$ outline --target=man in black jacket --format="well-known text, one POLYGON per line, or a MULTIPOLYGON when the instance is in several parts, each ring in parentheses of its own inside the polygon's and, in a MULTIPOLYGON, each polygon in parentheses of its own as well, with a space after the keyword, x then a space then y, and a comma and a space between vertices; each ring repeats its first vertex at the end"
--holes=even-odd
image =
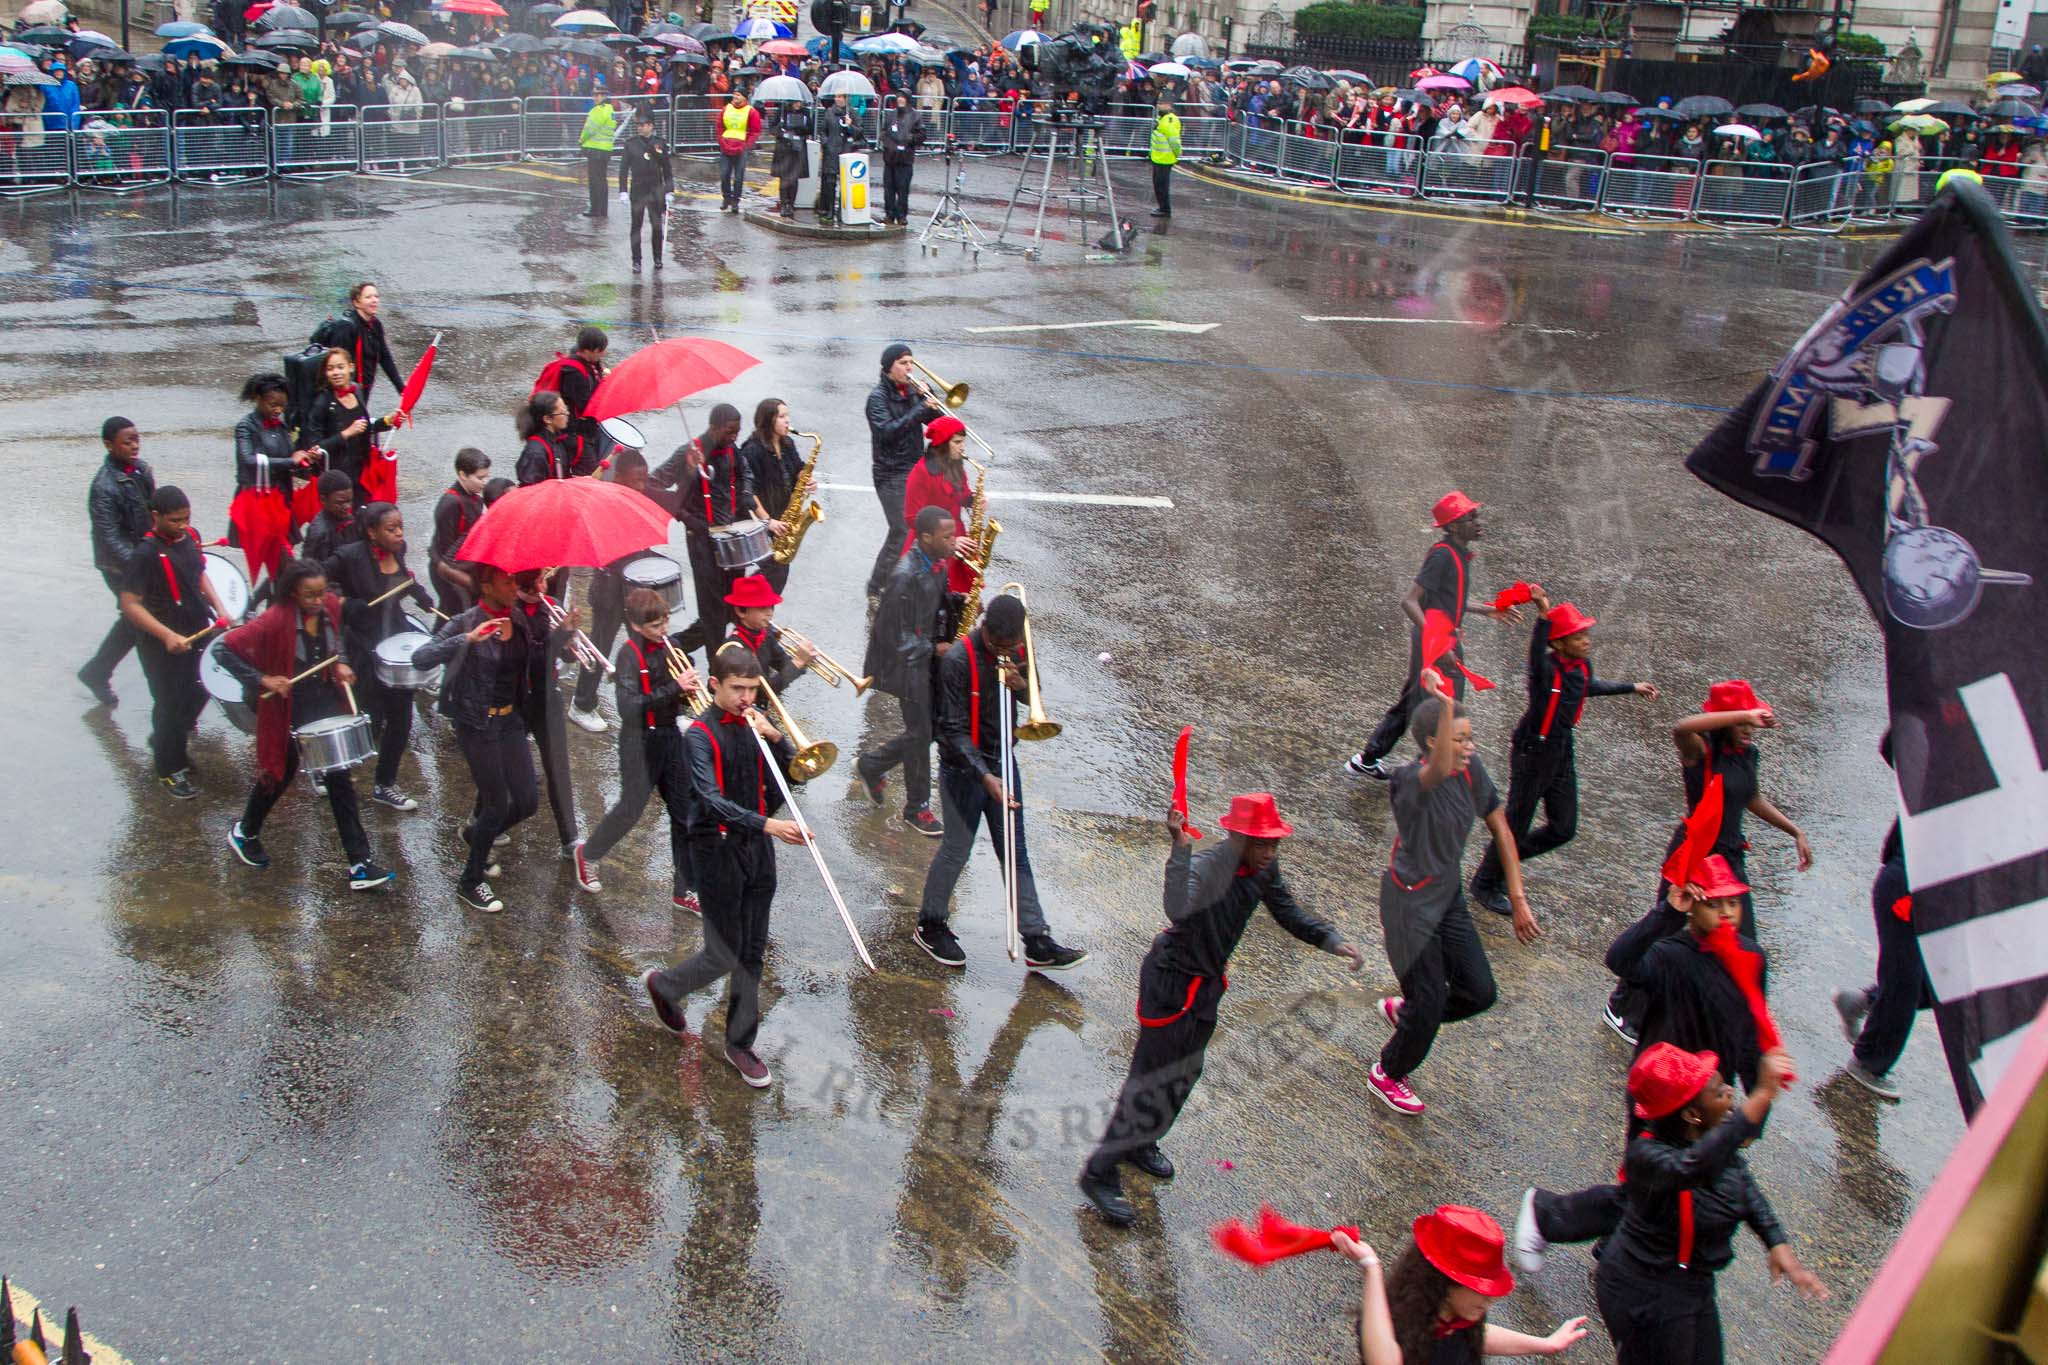
POLYGON ((927 132, 921 116, 912 106, 907 96, 898 94, 891 97, 891 107, 884 113, 880 133, 881 148, 884 165, 884 224, 907 225, 916 150, 926 140, 927 132))
POLYGON ((725 640, 730 613, 725 599, 734 577, 718 565, 711 541, 710 530, 749 517, 755 501, 748 461, 740 458, 733 444, 740 429, 740 414, 735 406, 721 402, 708 413, 705 435, 678 449, 650 477, 654 488, 675 490, 675 518, 685 523, 687 547, 698 604, 699 637, 708 653, 725 640))
POLYGON ((904 727, 902 735, 860 753, 855 767, 865 793, 878 805, 883 803, 887 772, 901 764, 904 775, 903 821, 918 832, 937 838, 944 828, 930 810, 930 753, 933 735, 932 682, 935 662, 954 645, 941 637, 948 591, 946 564, 953 552, 957 523, 943 508, 928 506, 917 513, 917 540, 909 552, 898 559, 883 594, 881 606, 872 626, 862 671, 875 679, 876 689, 897 698, 904 727))
POLYGON ((1014 855, 1018 902, 1017 920, 1027 966, 1033 970, 1062 971, 1087 960, 1087 952, 1059 945, 1052 937, 1038 898, 1026 844, 1020 772, 1013 753, 1008 773, 1003 775, 1000 694, 1005 686, 1020 697, 1027 689, 1025 664, 1020 656, 1026 613, 1021 600, 1006 593, 990 600, 980 625, 940 659, 936 688, 937 730, 941 754, 940 788, 945 812, 943 840, 928 872, 913 942, 942 965, 964 967, 965 953, 948 925, 951 896, 968 860, 978 828, 986 819, 997 858, 1006 865, 1014 855), (1006 826, 1014 823, 1015 847, 1007 847, 1006 826), (1014 813, 1013 821, 1005 821, 1005 808, 1014 813))
POLYGON ((189 76, 176 56, 166 56, 163 69, 151 77, 149 85, 151 98, 155 106, 164 111, 167 120, 173 112, 186 108, 190 102, 189 76))
POLYGON ((1169 924, 1154 940, 1140 967, 1137 1013, 1140 1030, 1128 1072, 1103 1139, 1085 1163, 1079 1183, 1083 1193, 1107 1220, 1120 1226, 1134 1222, 1135 1211, 1122 1192, 1117 1166, 1126 1161, 1158 1179, 1172 1179, 1174 1168, 1157 1143, 1172 1126, 1202 1073, 1205 1050, 1215 1030, 1230 957, 1262 902, 1282 929, 1304 943, 1348 960, 1354 973, 1362 967, 1362 954, 1333 925, 1301 909, 1293 899, 1277 863, 1279 841, 1293 832, 1269 793, 1236 796, 1220 822, 1229 837, 1197 857, 1192 855, 1193 839, 1180 815, 1169 812, 1173 846, 1165 872, 1164 909, 1169 924))
POLYGON ((865 415, 871 434, 871 472, 876 494, 884 512, 888 528, 867 582, 870 606, 878 606, 880 593, 901 554, 907 531, 903 504, 909 471, 924 455, 923 426, 946 410, 938 399, 921 395, 915 381, 911 346, 901 342, 885 347, 881 359, 881 378, 866 400, 865 415))
POLYGON ((131 420, 117 416, 104 421, 101 435, 107 456, 92 478, 88 494, 88 509, 94 566, 116 599, 117 615, 93 657, 78 671, 77 677, 101 705, 116 706, 117 698, 111 687, 111 673, 136 643, 136 631, 118 611, 121 579, 131 555, 151 529, 151 500, 156 486, 152 469, 140 456, 140 431, 131 420))
POLYGON ((655 135, 655 120, 652 110, 644 105, 635 114, 632 132, 619 152, 619 193, 622 202, 630 206, 631 265, 636 272, 641 266, 641 226, 644 218, 649 227, 655 271, 663 268, 665 213, 675 191, 670 149, 666 143, 655 135))

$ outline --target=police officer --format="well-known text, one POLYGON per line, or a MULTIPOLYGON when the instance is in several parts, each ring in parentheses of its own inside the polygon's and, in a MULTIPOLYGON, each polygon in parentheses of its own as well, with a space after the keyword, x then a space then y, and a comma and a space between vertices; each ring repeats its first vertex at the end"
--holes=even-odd
POLYGON ((632 267, 637 273, 641 264, 640 232, 643 216, 650 226, 654 270, 661 271, 663 264, 665 214, 675 192, 670 147, 655 134, 654 114, 644 106, 635 113, 633 132, 620 152, 619 200, 631 208, 630 242, 632 267))
POLYGON ((581 215, 602 221, 609 216, 605 192, 607 177, 607 163, 615 148, 617 125, 615 105, 618 101, 616 96, 613 101, 598 100, 593 103, 580 134, 579 143, 587 162, 588 209, 581 215))
POLYGON ((1181 122, 1170 101, 1162 99, 1156 106, 1155 119, 1150 135, 1150 155, 1155 206, 1151 216, 1165 218, 1171 217, 1170 185, 1173 168, 1182 154, 1181 122))

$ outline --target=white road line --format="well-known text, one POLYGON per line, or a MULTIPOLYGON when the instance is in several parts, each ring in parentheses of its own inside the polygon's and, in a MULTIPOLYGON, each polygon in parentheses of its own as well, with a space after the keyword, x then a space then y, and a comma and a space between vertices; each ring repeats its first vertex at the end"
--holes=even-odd
POLYGON ((1021 333, 1051 330, 1074 330, 1117 327, 1126 327, 1172 333, 1201 334, 1216 329, 1221 323, 1188 323, 1143 319, 1126 319, 1080 322, 1012 325, 964 328, 968 334, 992 334, 1021 333))
POLYGON ((1502 326, 1520 328, 1547 335, 1590 336, 1594 333, 1571 329, 1546 327, 1519 323, 1497 324, 1475 319, 1465 319, 1383 316, 1300 315, 1302 321, 1312 323, 1364 323, 1490 327, 1502 326))
MULTIPOLYGON (((1171 498, 1162 496, 990 490, 988 497, 993 501, 1028 502, 1089 506, 1173 510, 1176 506, 1171 498)), ((865 483, 822 482, 818 486, 823 490, 874 493, 873 485, 865 483)))

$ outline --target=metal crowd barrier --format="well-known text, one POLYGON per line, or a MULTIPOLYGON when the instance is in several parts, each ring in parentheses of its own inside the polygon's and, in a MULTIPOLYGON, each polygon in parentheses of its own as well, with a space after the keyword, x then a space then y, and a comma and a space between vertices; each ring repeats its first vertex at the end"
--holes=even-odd
POLYGON ((1536 204, 1550 208, 1584 210, 1596 209, 1610 162, 1610 155, 1595 148, 1571 147, 1554 147, 1539 160, 1533 159, 1534 173, 1533 197, 1536 204))
POLYGON ((174 178, 181 181, 216 181, 266 176, 270 173, 270 142, 267 110, 259 107, 242 107, 213 111, 189 109, 174 111, 171 124, 171 153, 174 178))
POLYGON ((716 150, 718 130, 718 110, 725 102, 713 96, 683 96, 676 99, 672 115, 670 145, 677 152, 707 152, 716 150))
POLYGON ((171 123, 162 110, 87 115, 84 132, 91 140, 90 155, 82 155, 78 134, 73 137, 73 172, 80 187, 115 192, 127 192, 167 184, 173 179, 171 123))
POLYGON ((357 107, 340 105, 323 108, 321 118, 271 126, 271 166, 276 175, 286 178, 319 179, 356 173, 361 165, 357 107))
POLYGON ((1701 170, 1694 210, 1695 217, 1704 221, 1775 224, 1785 221, 1793 179, 1790 167, 1769 163, 1708 161, 1701 170))
POLYGON ((442 111, 439 105, 423 104, 417 108, 382 105, 364 106, 360 126, 362 169, 365 174, 388 176, 414 176, 429 172, 443 165, 442 111))
MULTIPOLYGON (((524 153, 527 160, 565 162, 582 159, 581 134, 593 101, 586 97, 534 97, 524 100, 524 153)), ((664 95, 621 96, 617 101, 627 107, 617 115, 617 141, 628 134, 641 109, 653 110, 658 126, 670 117, 669 97, 664 95)))
POLYGON ((1421 138, 1413 134, 1378 134, 1363 142, 1342 141, 1338 145, 1335 167, 1335 181, 1338 188, 1349 193, 1392 193, 1411 197, 1419 193, 1424 154, 1421 138))
POLYGON ((1697 162, 1689 158, 1642 155, 1633 155, 1631 164, 1625 166, 1611 162, 1602 180, 1599 208, 1611 214, 1685 219, 1692 214, 1700 168, 1697 162))
POLYGON ((1853 216, 1857 184, 1859 175, 1846 169, 1842 162, 1808 162, 1798 167, 1792 179, 1789 204, 1786 221, 1794 227, 1839 223, 1853 216))
POLYGON ((523 159, 525 123, 521 100, 514 98, 494 100, 450 100, 443 108, 443 144, 448 163, 452 165, 517 161, 523 159))
POLYGON ((1424 157, 1421 187, 1423 196, 1437 198, 1507 202, 1517 190, 1519 161, 1515 143, 1496 140, 1469 151, 1448 152, 1430 151, 1424 157))
POLYGON ((0 127, 0 198, 16 198, 63 190, 70 186, 73 178, 70 160, 70 133, 43 129, 40 115, 35 115, 36 127, 25 132, 10 125, 0 127))

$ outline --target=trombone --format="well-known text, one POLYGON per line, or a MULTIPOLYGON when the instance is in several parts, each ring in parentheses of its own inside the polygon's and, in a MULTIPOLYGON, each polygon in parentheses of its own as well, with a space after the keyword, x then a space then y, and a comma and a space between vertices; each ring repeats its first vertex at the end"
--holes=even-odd
POLYGON ((778 727, 797 751, 790 765, 791 773, 799 782, 807 782, 820 776, 832 767, 838 755, 837 746, 828 741, 810 742, 794 722, 764 677, 759 683, 760 692, 775 717, 778 727))
MULTIPOLYGON (((965 381, 949 384, 912 355, 912 366, 938 389, 948 410, 956 410, 966 405, 970 392, 970 386, 965 381)), ((925 386, 918 384, 921 391, 925 386)))
MULTIPOLYGON (((912 387, 922 398, 940 402, 950 413, 964 407, 969 394, 969 386, 965 381, 949 385, 912 356, 912 364, 916 370, 929 378, 938 391, 913 376, 912 387)), ((996 457, 996 451, 962 418, 966 435, 981 449, 992 463, 996 457)))
POLYGON ((1028 593, 1021 583, 1013 582, 1003 585, 997 595, 1008 594, 1013 588, 1026 610, 1023 639, 1027 677, 1027 713, 1023 722, 1015 726, 1015 737, 1020 740, 1037 741, 1050 739, 1060 734, 1063 727, 1048 717, 1043 704, 1029 612, 1028 593))
POLYGON ((873 676, 858 677, 801 633, 785 626, 776 626, 777 633, 793 644, 800 645, 811 652, 815 659, 808 670, 835 689, 848 680, 853 684, 856 697, 861 695, 874 684, 873 676))

